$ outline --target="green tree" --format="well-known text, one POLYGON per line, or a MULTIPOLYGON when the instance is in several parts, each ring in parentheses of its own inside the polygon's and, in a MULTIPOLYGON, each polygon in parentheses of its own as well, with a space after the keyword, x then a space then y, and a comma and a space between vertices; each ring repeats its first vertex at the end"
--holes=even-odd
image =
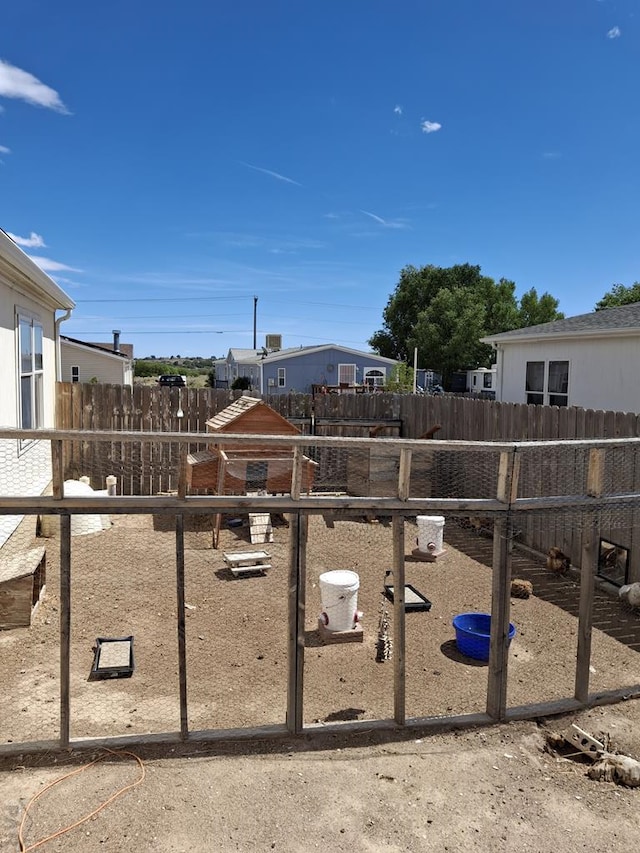
POLYGON ((411 392, 413 389, 413 383, 414 373, 413 368, 404 363, 401 363, 394 366, 386 380, 384 386, 385 391, 394 392, 411 392))
POLYGON ((626 286, 622 284, 614 284, 612 287, 595 306, 595 311, 640 302, 640 282, 636 282, 630 286, 626 286))
POLYGON ((521 297, 519 307, 519 318, 518 327, 521 328, 542 324, 564 318, 564 314, 558 311, 559 301, 546 292, 539 298, 535 288, 532 288, 521 297))
POLYGON ((449 387, 451 376, 456 370, 490 363, 491 355, 491 346, 480 343, 480 337, 487 333, 487 309, 476 292, 461 288, 444 289, 439 292, 424 311, 420 312, 409 343, 418 349, 419 353, 428 353, 430 367, 435 366, 442 375, 444 387, 449 387))
POLYGON ((248 390, 250 387, 250 381, 249 377, 245 376, 238 376, 233 382, 231 386, 232 390, 248 390))
POLYGON ((537 323, 559 318, 556 300, 546 293, 539 298, 535 289, 530 290, 519 304, 515 294, 515 283, 503 278, 497 281, 482 274, 479 266, 462 264, 446 268, 429 265, 419 268, 408 266, 401 270, 400 279, 383 312, 383 327, 368 340, 371 347, 381 355, 409 363, 413 360, 414 348, 418 348, 419 362, 440 371, 447 388, 452 371, 490 365, 492 352, 490 347, 478 341, 481 337, 506 331, 528 325, 531 318, 537 323))

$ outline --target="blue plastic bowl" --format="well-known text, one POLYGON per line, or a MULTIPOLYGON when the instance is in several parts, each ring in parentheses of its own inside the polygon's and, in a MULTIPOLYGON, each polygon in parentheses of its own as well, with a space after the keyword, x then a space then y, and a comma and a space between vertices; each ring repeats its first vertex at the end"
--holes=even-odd
MULTIPOLYGON (((456 642, 458 650, 463 654, 472 658, 485 661, 489 660, 490 648, 490 637, 491 615, 482 613, 463 613, 454 617, 453 624, 456 634, 456 642)), ((510 643, 516 633, 516 627, 510 622, 508 638, 510 643)))

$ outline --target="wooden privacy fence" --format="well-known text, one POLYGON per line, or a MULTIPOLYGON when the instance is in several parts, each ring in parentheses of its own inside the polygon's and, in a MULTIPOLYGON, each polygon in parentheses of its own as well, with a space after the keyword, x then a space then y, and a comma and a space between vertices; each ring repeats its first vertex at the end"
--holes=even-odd
MULTIPOLYGON (((544 406, 523 405, 460 397, 388 394, 331 394, 315 396, 295 394, 264 396, 271 407, 300 428, 304 435, 368 438, 374 429, 380 438, 417 438, 438 424, 435 441, 517 442, 628 438, 640 435, 640 418, 637 414, 544 406)), ((242 392, 208 389, 189 389, 57 383, 57 425, 58 429, 193 433, 206 431, 206 421, 239 397, 242 392)), ((119 489, 126 495, 150 495, 177 490, 180 458, 178 441, 151 441, 138 445, 115 438, 109 442, 78 441, 65 445, 65 476, 74 480, 104 466, 98 459, 109 459, 119 480, 119 489)), ((560 516, 550 521, 531 516, 520 520, 516 532, 519 542, 543 554, 557 546, 578 566, 581 561, 581 531, 575 520, 560 516)), ((526 471, 527 486, 537 494, 578 493, 582 467, 557 464, 555 452, 537 454, 526 471)), ((609 524, 602 536, 630 551, 629 579, 640 579, 640 516, 627 516, 624 524, 609 524)), ((451 497, 468 492, 470 485, 459 457, 452 456, 440 464, 449 466, 448 476, 441 476, 439 496, 451 497)), ((631 491, 640 490, 640 473, 628 451, 618 450, 619 483, 631 491)), ((344 464, 336 454, 332 467, 339 481, 344 464)), ((363 482, 369 481, 369 494, 374 494, 377 487, 363 467, 363 482)), ((348 489, 346 483, 327 483, 327 487, 348 489)))
MULTIPOLYGON (((21 431, 0 429, 0 439, 32 438, 51 441, 53 481, 52 496, 1 496, 0 514, 56 515, 60 517, 60 728, 58 741, 29 745, 32 750, 95 745, 91 740, 74 741, 70 736, 70 651, 71 621, 70 594, 72 553, 71 520, 77 514, 152 514, 174 519, 177 614, 173 628, 177 637, 179 680, 179 731, 152 740, 204 740, 222 736, 220 732, 189 731, 185 641, 184 520, 192 515, 238 512, 287 513, 291 521, 289 537, 286 718, 281 726, 244 730, 243 735, 298 734, 314 728, 303 724, 307 522, 312 514, 340 513, 344 516, 381 515, 392 518, 394 594, 393 719, 349 723, 352 730, 411 725, 426 728, 472 725, 510 719, 529 719, 640 695, 640 684, 625 685, 595 694, 589 691, 594 590, 601 519, 635 513, 640 509, 640 491, 621 488, 616 473, 618 453, 639 454, 640 439, 567 443, 441 442, 435 452, 433 442, 391 438, 384 446, 397 460, 395 484, 384 497, 303 494, 301 456, 310 446, 363 454, 381 447, 376 439, 220 435, 217 442, 251 446, 258 438, 262 445, 294 447, 290 494, 278 496, 192 496, 181 491, 177 496, 64 496, 65 449, 79 437, 67 431, 21 431), (492 518, 495 529, 493 555, 490 652, 485 712, 438 718, 407 718, 406 707, 405 593, 405 519, 428 512, 453 517, 482 516, 492 518), (544 518, 553 515, 588 520, 581 525, 581 573, 574 694, 561 700, 507 708, 510 590, 513 531, 529 514, 544 518), (462 461, 455 469, 473 469, 478 473, 475 491, 451 496, 412 497, 412 477, 420 454, 444 453, 462 461), (578 492, 535 490, 540 455, 552 453, 568 467, 575 467, 578 458, 582 478, 578 492)), ((85 443, 120 442, 137 446, 136 454, 142 459, 147 444, 176 443, 183 458, 188 445, 203 440, 198 433, 110 433, 99 435, 87 432, 80 437, 85 443)), ((101 739, 100 743, 144 742, 144 735, 101 739)), ((0 752, 22 752, 26 744, 14 743, 0 747, 0 752)), ((323 732, 338 727, 324 724, 323 732)))
MULTIPOLYGON (((462 397, 401 394, 330 394, 317 396, 291 394, 287 395, 263 395, 263 399, 283 416, 300 427, 302 432, 321 435, 336 434, 368 437, 373 426, 389 427, 378 434, 388 437, 418 438, 435 425, 441 425, 435 437, 440 440, 489 441, 567 440, 635 437, 640 434, 640 416, 633 413, 587 410, 573 407, 533 406, 462 397)), ((204 432, 206 421, 239 397, 243 392, 213 389, 169 388, 70 383, 57 383, 56 408, 56 428, 66 430, 113 430, 153 432, 204 432)))

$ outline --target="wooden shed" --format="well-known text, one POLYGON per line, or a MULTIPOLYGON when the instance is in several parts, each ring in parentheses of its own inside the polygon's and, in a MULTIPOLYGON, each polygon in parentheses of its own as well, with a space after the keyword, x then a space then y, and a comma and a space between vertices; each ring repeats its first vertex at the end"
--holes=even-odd
MULTIPOLYGON (((282 446, 276 447, 260 445, 259 440, 251 444, 220 444, 215 441, 215 434, 279 435, 299 436, 301 431, 259 398, 243 396, 207 421, 207 431, 212 433, 212 441, 205 450, 190 454, 187 458, 187 486, 192 490, 212 490, 217 494, 244 494, 248 492, 263 491, 270 493, 290 493, 293 468, 293 447, 282 446)), ((311 491, 316 463, 304 456, 302 471, 302 491, 311 491)))
POLYGON ((46 555, 44 546, 8 557, 0 562, 0 630, 31 625, 31 616, 44 591, 46 576, 46 555))

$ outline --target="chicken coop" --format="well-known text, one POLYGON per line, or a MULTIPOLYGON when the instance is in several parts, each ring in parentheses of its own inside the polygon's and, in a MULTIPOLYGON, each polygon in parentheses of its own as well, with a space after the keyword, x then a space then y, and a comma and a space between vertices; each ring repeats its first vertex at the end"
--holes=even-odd
MULTIPOLYGON (((259 398, 243 396, 206 422, 207 430, 213 437, 206 449, 187 455, 186 487, 190 492, 201 491, 221 495, 244 495, 254 493, 281 494, 291 492, 294 463, 294 447, 261 445, 259 435, 299 436, 301 431, 259 398), (215 441, 215 436, 224 434, 252 435, 256 437, 255 443, 221 443, 215 441)), ((301 491, 311 492, 317 463, 306 456, 302 456, 301 491)), ((219 517, 215 523, 218 531, 220 522, 219 517)))

